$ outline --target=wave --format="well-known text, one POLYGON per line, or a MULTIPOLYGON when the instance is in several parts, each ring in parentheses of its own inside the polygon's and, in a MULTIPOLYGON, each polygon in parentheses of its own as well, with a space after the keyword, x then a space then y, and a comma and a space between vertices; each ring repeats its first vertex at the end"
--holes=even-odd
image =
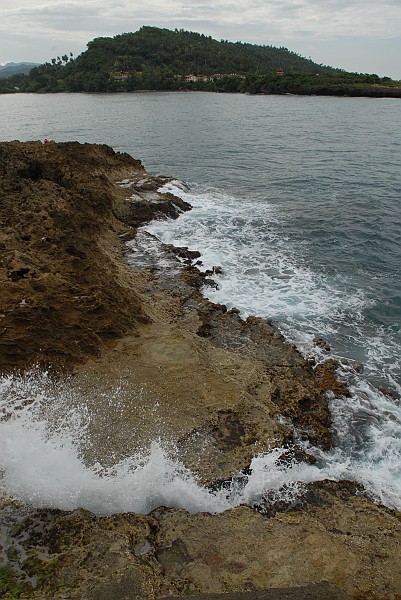
MULTIPOLYGON (((38 508, 57 508, 65 510, 84 508, 100 515, 128 512, 147 513, 160 506, 183 508, 191 512, 205 511, 217 513, 245 502, 251 503, 260 498, 265 488, 277 492, 284 487, 283 494, 289 499, 296 492, 298 485, 289 474, 291 470, 275 464, 285 449, 275 449, 269 455, 256 457, 251 466, 252 475, 234 480, 229 488, 213 491, 199 484, 197 478, 174 454, 175 450, 172 445, 159 439, 151 442, 148 448, 130 453, 114 464, 105 467, 99 459, 89 464, 84 458, 87 450, 92 450, 93 440, 90 433, 91 413, 85 394, 72 380, 57 381, 46 372, 34 371, 25 376, 12 376, 0 378, 0 493, 3 498, 10 498, 38 508)), ((121 391, 118 385, 110 395, 111 405, 117 400, 121 391)))
MULTIPOLYGON (((363 484, 374 500, 401 510, 400 454, 401 450, 401 409, 367 388, 355 390, 353 399, 332 399, 332 409, 335 426, 338 433, 338 446, 327 454, 314 447, 304 447, 318 459, 315 465, 280 460, 287 451, 282 447, 254 457, 246 475, 234 472, 231 484, 216 490, 201 485, 196 475, 186 468, 172 443, 158 438, 141 450, 127 448, 124 456, 114 463, 93 452, 96 442, 91 426, 92 414, 87 395, 73 379, 60 381, 51 377, 48 372, 34 371, 24 376, 10 376, 0 378, 0 496, 39 508, 56 508, 64 510, 83 508, 100 515, 128 512, 147 513, 160 506, 183 508, 191 512, 206 511, 214 514, 245 503, 252 505, 280 500, 290 504, 303 492, 305 484, 325 479, 352 479, 363 484)), ((120 401, 121 388, 117 385, 109 397, 110 408, 120 401)), ((105 416, 110 423, 110 415, 105 416)))

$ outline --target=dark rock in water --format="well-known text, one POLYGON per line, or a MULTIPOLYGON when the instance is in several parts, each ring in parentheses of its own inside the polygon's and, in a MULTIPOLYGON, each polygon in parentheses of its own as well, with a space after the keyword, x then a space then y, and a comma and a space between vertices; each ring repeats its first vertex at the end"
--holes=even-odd
POLYGON ((315 457, 308 453, 302 448, 300 446, 289 444, 288 450, 279 457, 277 461, 278 464, 282 464, 288 466, 292 464, 297 463, 304 462, 308 464, 316 464, 317 461, 315 457))
POLYGON ((194 260, 200 258, 201 254, 199 251, 189 250, 188 247, 176 247, 172 245, 167 245, 169 246, 164 246, 170 251, 180 258, 184 259, 187 263, 187 264, 191 265, 194 260))
POLYGON ((204 281, 204 285, 215 289, 217 290, 218 289, 218 285, 217 282, 210 278, 205 278, 204 281))
POLYGON ((187 248, 178 248, 177 251, 178 249, 177 255, 183 258, 184 258, 188 259, 192 261, 197 258, 200 258, 201 254, 199 251, 192 251, 187 248))
POLYGON ((352 368, 352 370, 356 372, 357 373, 362 373, 364 370, 364 366, 361 362, 343 358, 340 359, 340 364, 344 366, 352 368))
POLYGON ((327 352, 329 352, 331 349, 330 344, 325 340, 319 337, 314 337, 313 342, 313 343, 321 348, 327 352))
POLYGON ((396 391, 392 389, 387 387, 379 386, 378 389, 382 394, 391 398, 396 401, 398 401, 400 400, 400 396, 396 391))
POLYGON ((363 486, 351 481, 339 481, 323 480, 312 483, 305 484, 300 487, 297 494, 292 494, 289 488, 284 486, 282 493, 278 495, 276 492, 267 492, 254 506, 255 510, 269 517, 273 517, 279 513, 284 513, 302 510, 308 507, 329 507, 333 506, 335 496, 346 502, 351 497, 366 495, 363 486))

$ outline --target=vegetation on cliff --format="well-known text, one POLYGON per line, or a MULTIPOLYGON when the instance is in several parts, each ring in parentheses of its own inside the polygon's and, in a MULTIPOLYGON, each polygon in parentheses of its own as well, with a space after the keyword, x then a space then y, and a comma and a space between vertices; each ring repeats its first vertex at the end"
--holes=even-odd
POLYGON ((401 97, 401 84, 386 77, 381 78, 374 74, 367 74, 349 73, 344 71, 322 73, 313 73, 291 72, 280 75, 271 73, 267 74, 249 74, 244 81, 238 80, 231 81, 227 79, 216 83, 216 91, 242 91, 255 94, 282 94, 354 96, 385 97, 401 97))
POLYGON ((390 78, 381 78, 376 75, 353 74, 319 64, 285 48, 237 42, 218 41, 202 34, 177 29, 173 31, 146 26, 135 32, 118 35, 113 38, 99 37, 89 42, 87 50, 75 59, 66 54, 62 59, 54 59, 32 69, 29 75, 17 75, 0 82, 0 93, 29 92, 111 92, 144 90, 179 90, 186 89, 229 92, 370 95, 401 95, 401 90, 390 78), (196 80, 188 80, 190 75, 196 80))

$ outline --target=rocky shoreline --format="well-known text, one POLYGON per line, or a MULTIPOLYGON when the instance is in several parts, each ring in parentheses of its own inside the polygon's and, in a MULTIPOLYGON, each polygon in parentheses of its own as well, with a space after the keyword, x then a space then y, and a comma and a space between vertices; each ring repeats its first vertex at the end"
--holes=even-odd
MULTIPOLYGON (((168 440, 178 459, 210 489, 223 489, 235 477, 246 476, 253 456, 277 447, 289 448, 280 460, 315 460, 298 447, 300 437, 325 450, 334 444, 328 401, 329 395, 349 395, 343 383, 336 378, 336 365, 332 360, 318 366, 303 358, 269 321, 251 317, 243 321, 236 310, 208 302, 200 291, 212 283, 213 273, 203 275, 195 265, 199 254, 161 244, 137 228, 155 218, 175 217, 191 207, 175 196, 157 191, 169 179, 148 175, 139 162, 106 146, 72 143, 0 142, 1 252, 0 361, 2 375, 27 372, 34 365, 51 369, 57 381, 66 377, 92 410, 91 448, 84 460, 107 465, 149 445, 156 438, 168 440), (119 389, 118 419, 106 399, 119 389), (140 415, 138 407, 138 389, 141 393, 140 415)), ((82 508, 71 512, 29 509, 3 501, 0 544, 0 597, 43 598, 146 598, 253 591, 274 588, 300 588, 327 582, 351 598, 401 599, 401 576, 398 565, 401 554, 400 514, 371 503, 353 483, 320 482, 307 486, 303 496, 293 504, 262 499, 257 507, 241 506, 216 514, 158 507, 148 515, 129 513, 100 517, 82 508)))

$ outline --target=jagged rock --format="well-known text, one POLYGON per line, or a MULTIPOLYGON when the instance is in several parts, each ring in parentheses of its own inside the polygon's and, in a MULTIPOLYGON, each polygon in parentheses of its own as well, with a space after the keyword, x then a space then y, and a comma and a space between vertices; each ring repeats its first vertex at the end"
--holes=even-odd
MULTIPOLYGON (((137 294, 129 284, 130 273, 123 263, 123 248, 117 235, 126 235, 127 225, 136 227, 160 214, 174 217, 189 207, 174 197, 154 192, 157 201, 150 202, 142 197, 139 205, 133 204, 130 197, 145 173, 141 163, 126 154, 115 153, 110 147, 73 143, 52 144, 8 142, 0 144, 0 193, 2 199, 0 213, 0 281, 2 288, 1 305, 3 333, 0 338, 0 367, 2 371, 35 363, 55 364, 66 366, 98 354, 104 341, 118 338, 127 333, 136 331, 139 323, 149 322, 137 294), (117 186, 115 182, 128 175, 132 177, 131 188, 117 186)), ((158 187, 168 179, 155 181, 150 177, 151 187, 158 187)))
MULTIPOLYGON (((9 509, 1 529, 7 540, 8 569, 2 572, 2 585, 13 582, 14 589, 25 593, 24 598, 70 600, 103 598, 149 600, 168 597, 182 597, 228 593, 242 599, 242 592, 254 593, 254 597, 267 598, 279 587, 285 599, 298 600, 295 589, 312 588, 327 593, 336 591, 334 598, 350 597, 362 600, 398 600, 401 581, 399 567, 400 547, 400 517, 395 513, 374 505, 365 498, 356 496, 352 484, 329 482, 310 486, 306 492, 304 505, 293 510, 281 507, 269 514, 261 514, 244 505, 215 515, 205 513, 191 514, 183 510, 160 508, 146 516, 130 513, 108 517, 96 517, 87 511, 28 511, 25 517, 16 506, 3 506, 3 511, 9 509), (11 513, 15 513, 16 525, 12 525, 11 513), (28 578, 36 580, 36 585, 30 584, 28 578)), ((0 549, 0 561, 5 560, 5 548, 0 549)))
POLYGON ((326 351, 329 352, 331 348, 330 349, 330 344, 325 340, 320 337, 314 337, 313 342, 313 343, 321 348, 326 351))

